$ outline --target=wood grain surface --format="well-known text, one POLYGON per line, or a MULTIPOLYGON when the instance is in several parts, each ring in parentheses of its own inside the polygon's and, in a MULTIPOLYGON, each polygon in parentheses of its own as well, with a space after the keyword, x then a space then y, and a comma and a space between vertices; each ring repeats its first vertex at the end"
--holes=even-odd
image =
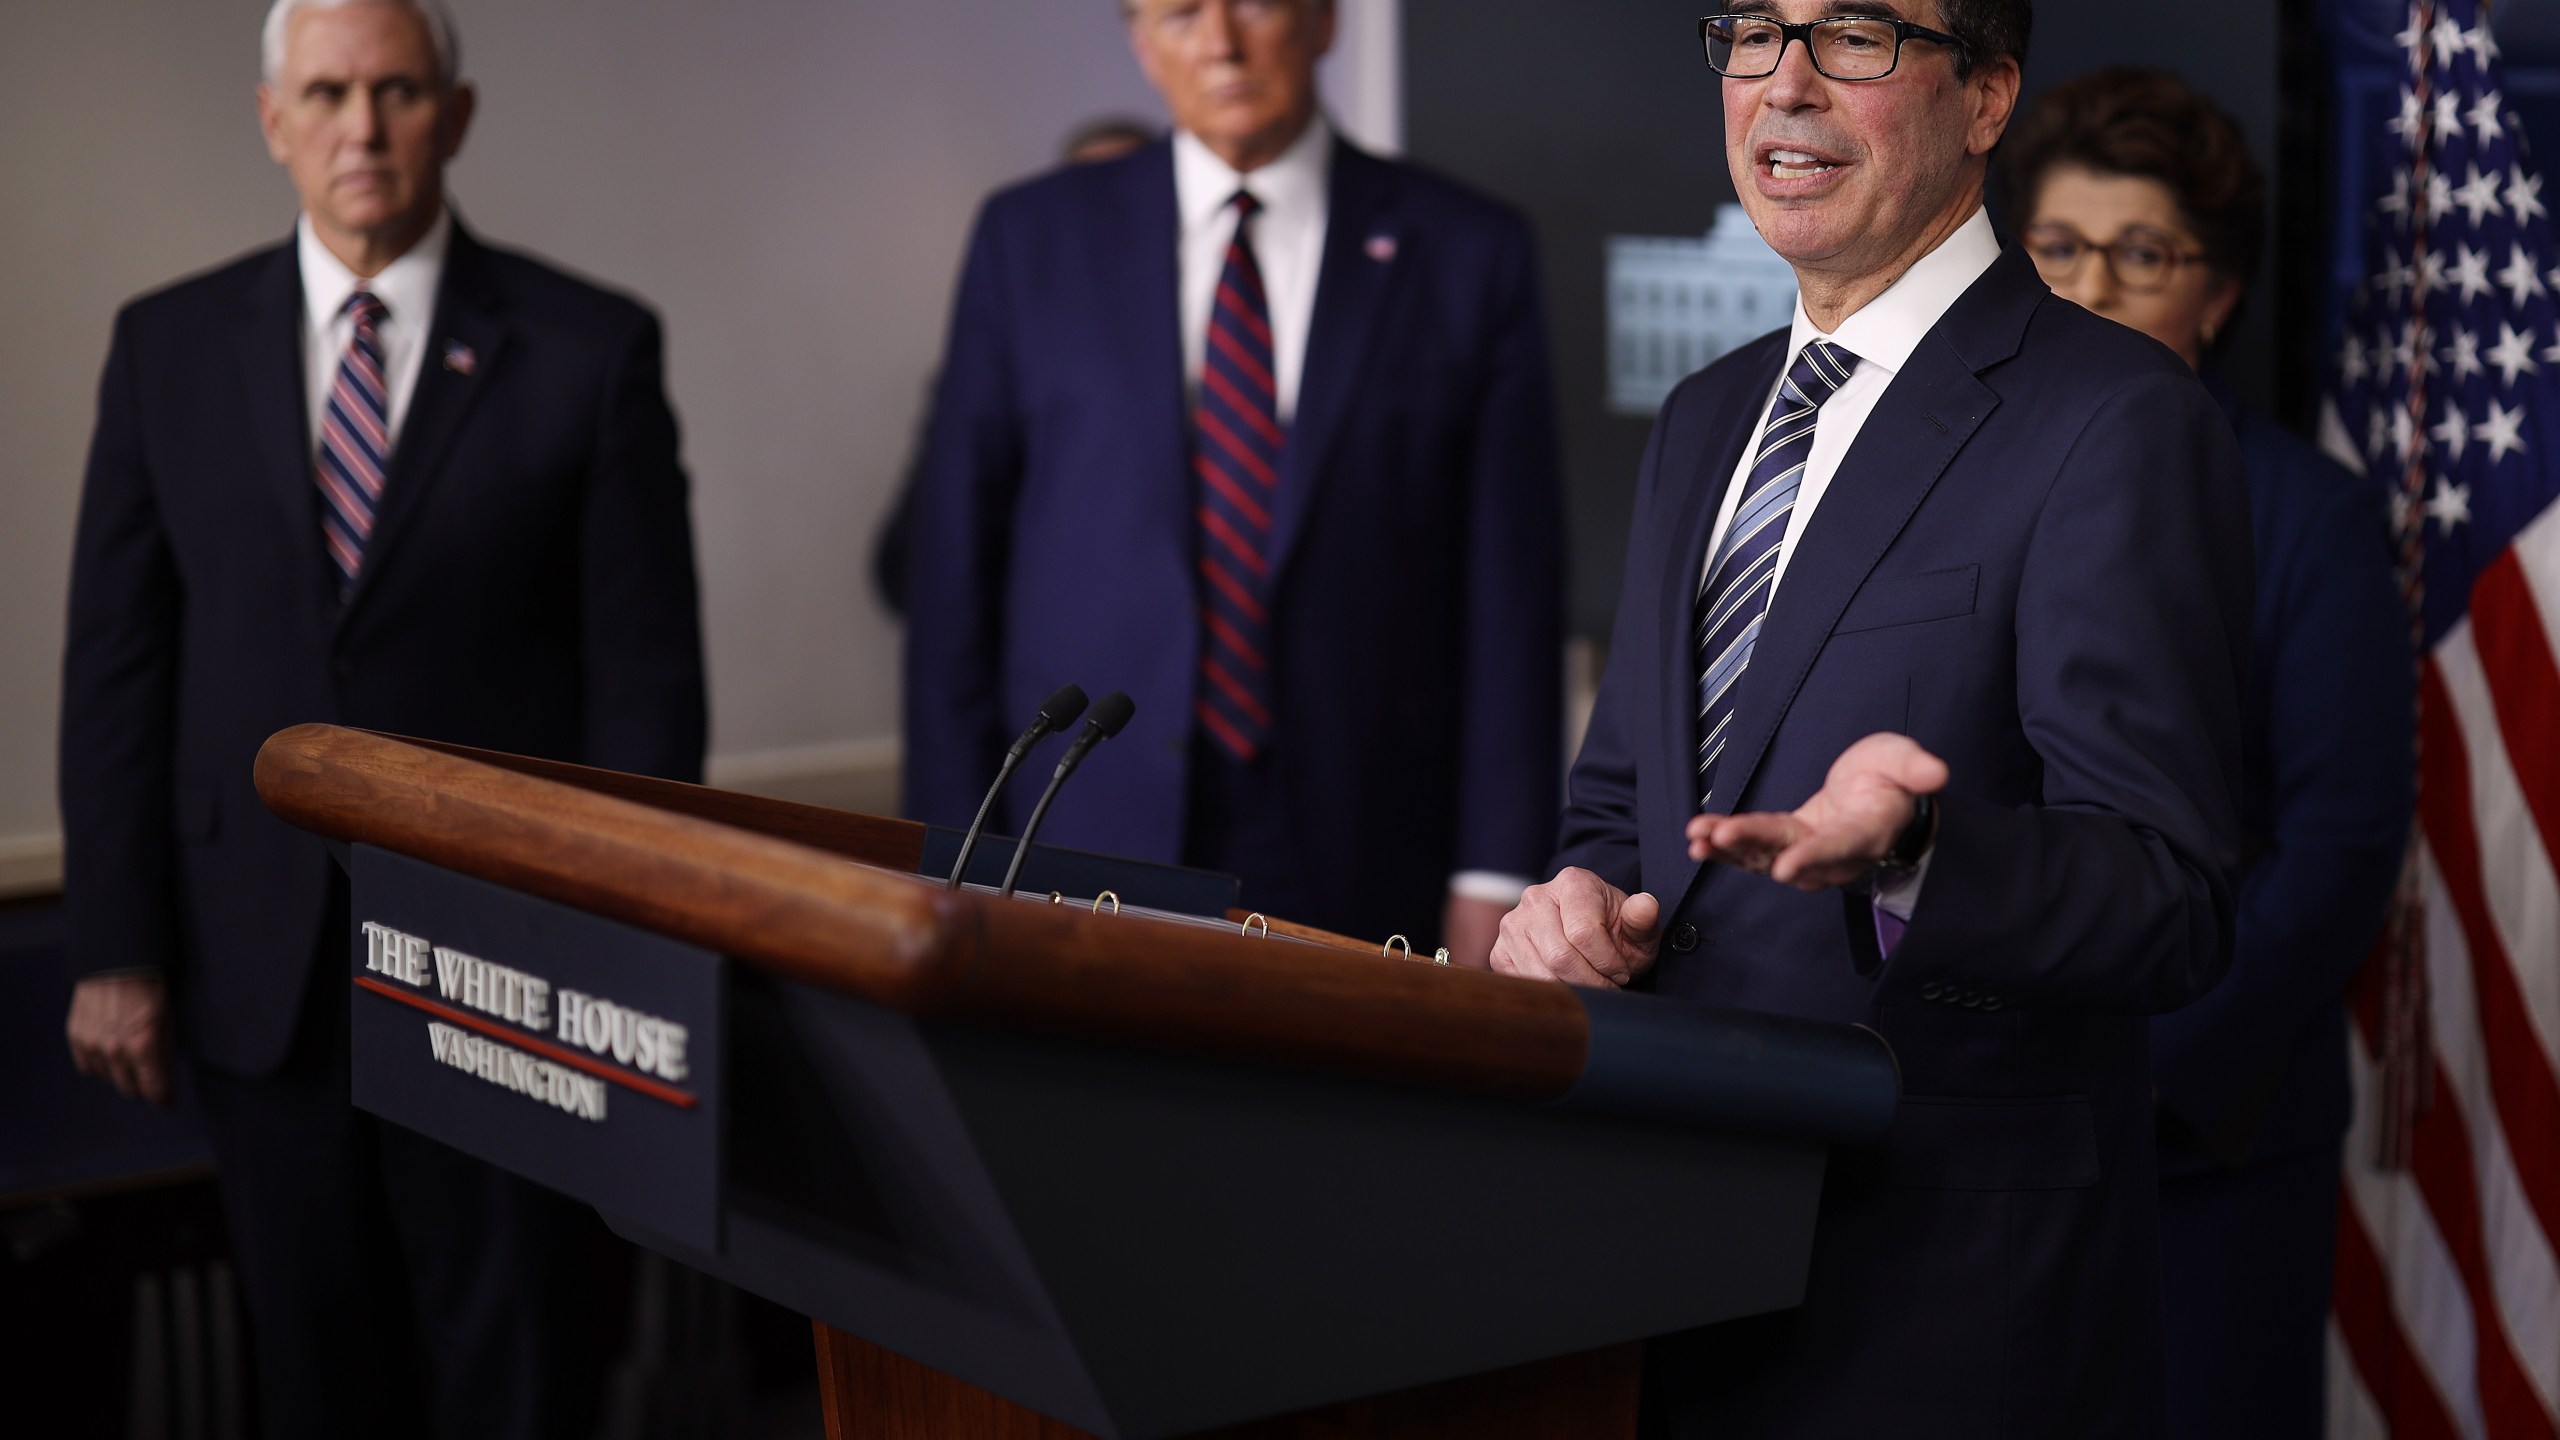
POLYGON ((1320 946, 1276 943, 1211 928, 946 890, 899 867, 848 859, 896 849, 899 822, 795 813, 816 809, 506 757, 507 761, 340 727, 305 725, 277 733, 259 752, 255 781, 267 805, 291 824, 340 841, 365 843, 717 950, 770 971, 918 1016, 1522 1099, 1554 1099, 1580 1077, 1588 1037, 1582 1008, 1564 986, 1320 946))
MULTIPOLYGON (((1189 1440, 1631 1440, 1636 1433, 1643 1346, 1639 1342, 1580 1353, 1200 1433, 1189 1440)), ((1089 1433, 825 1324, 813 1321, 823 1411, 830 1440, 1094 1440, 1089 1433)))

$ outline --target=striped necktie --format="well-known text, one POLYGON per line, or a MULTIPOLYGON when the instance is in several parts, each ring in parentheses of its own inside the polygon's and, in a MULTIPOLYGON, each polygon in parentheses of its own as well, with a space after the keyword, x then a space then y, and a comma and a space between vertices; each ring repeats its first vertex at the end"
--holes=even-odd
POLYGON ((1804 346, 1773 397, 1757 455, 1744 482, 1743 493, 1697 597, 1693 630, 1699 680, 1697 771, 1701 810, 1713 801, 1716 767, 1726 745, 1740 694, 1738 682, 1749 663, 1772 593, 1780 549, 1812 446, 1819 406, 1854 372, 1859 358, 1836 344, 1816 339, 1804 346))
POLYGON ((325 541, 341 575, 341 593, 352 588, 360 574, 381 498, 390 450, 386 380, 378 328, 387 315, 387 307, 371 292, 359 289, 348 298, 344 309, 354 317, 354 333, 338 369, 324 412, 316 478, 325 503, 322 524, 325 541))
POLYGON ((1212 305, 1194 418, 1196 551, 1204 632, 1195 713, 1201 728, 1234 759, 1250 760, 1267 744, 1273 722, 1269 555, 1272 515, 1285 433, 1279 422, 1268 303, 1248 227, 1261 205, 1250 193, 1239 191, 1230 203, 1238 214, 1212 305))

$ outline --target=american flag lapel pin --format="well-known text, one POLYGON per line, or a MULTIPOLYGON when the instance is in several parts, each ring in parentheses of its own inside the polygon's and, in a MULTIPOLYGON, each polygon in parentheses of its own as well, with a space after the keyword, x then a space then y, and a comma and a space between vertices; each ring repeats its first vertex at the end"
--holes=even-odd
POLYGON ((1397 252, 1397 240, 1392 234, 1380 233, 1369 236, 1365 243, 1365 252, 1372 261, 1383 264, 1392 261, 1397 252))
POLYGON ((476 355, 471 347, 458 341, 448 341, 444 350, 443 361, 444 368, 467 378, 474 374, 476 367, 476 355))

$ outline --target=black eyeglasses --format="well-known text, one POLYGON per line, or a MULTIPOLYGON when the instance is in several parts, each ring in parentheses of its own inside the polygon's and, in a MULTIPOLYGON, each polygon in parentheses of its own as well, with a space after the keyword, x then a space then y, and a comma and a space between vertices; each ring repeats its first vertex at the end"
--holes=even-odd
POLYGON ((1699 28, 1708 64, 1721 78, 1759 79, 1777 72, 1789 41, 1802 44, 1820 75, 1840 82, 1882 79, 1897 68, 1901 44, 1914 38, 1954 49, 1962 60, 1966 45, 1958 37, 1890 17, 1846 16, 1792 24, 1764 15, 1724 14, 1701 18, 1699 28))

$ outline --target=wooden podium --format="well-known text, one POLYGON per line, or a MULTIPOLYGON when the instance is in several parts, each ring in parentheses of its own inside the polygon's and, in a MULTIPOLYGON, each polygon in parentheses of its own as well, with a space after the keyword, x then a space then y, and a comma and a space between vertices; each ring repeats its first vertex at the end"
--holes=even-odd
POLYGON ((1458 970, 1292 929, 1139 913, 1084 896, 1006 899, 917 877, 923 826, 333 727, 300 726, 273 737, 258 756, 257 786, 278 816, 336 842, 352 874, 355 1102, 589 1202, 625 1237, 812 1317, 831 1436, 1632 1436, 1643 1338, 1795 1304, 1802 1294, 1827 1146, 1881 1135, 1898 1097, 1894 1060, 1873 1032, 1458 970))

